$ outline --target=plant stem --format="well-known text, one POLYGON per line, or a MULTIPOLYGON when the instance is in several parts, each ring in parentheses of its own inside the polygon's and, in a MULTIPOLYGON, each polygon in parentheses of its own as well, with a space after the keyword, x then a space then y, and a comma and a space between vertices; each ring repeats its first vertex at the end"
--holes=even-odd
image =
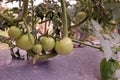
POLYGON ((22 18, 25 18, 26 17, 28 13, 27 14, 28 10, 28 1, 30 0, 23 0, 23 9, 22 18))
POLYGON ((82 24, 83 23, 87 20, 89 16, 86 16, 86 18, 78 23, 78 24, 73 25, 67 28, 71 29, 74 28, 75 28, 82 24))
POLYGON ((18 22, 24 20, 22 19, 27 17, 28 7, 28 1, 30 0, 23 0, 23 7, 22 16, 17 18, 12 21, 13 23, 18 22))
POLYGON ((39 24, 46 23, 44 22, 50 21, 50 19, 46 19, 46 20, 39 22, 39 24))
POLYGON ((29 32, 30 34, 30 32, 27 25, 26 18, 23 18, 24 24, 28 34, 29 32))
POLYGON ((28 36, 30 41, 32 45, 34 45, 31 38, 29 29, 27 25, 27 23, 25 19, 26 18, 23 18, 24 24, 27 30, 28 36))
POLYGON ((68 25, 67 18, 66 5, 65 0, 61 0, 61 4, 62 12, 62 17, 63 29, 63 38, 66 37, 68 37, 68 25))
MULTIPOLYGON (((47 28, 47 22, 45 22, 45 27, 44 31, 46 34, 47 28)), ((46 3, 46 12, 48 9, 48 0, 46 3)))
POLYGON ((102 50, 103 49, 99 46, 92 45, 85 43, 85 42, 74 39, 71 40, 74 42, 81 43, 81 44, 92 47, 98 49, 102 50))
POLYGON ((34 30, 34 5, 33 7, 34 3, 33 0, 31 0, 32 12, 32 30, 34 30))
POLYGON ((57 53, 55 52, 48 54, 39 55, 39 59, 42 60, 54 57, 55 56, 57 56, 57 53))
MULTIPOLYGON (((41 54, 37 55, 40 57, 37 59, 42 60, 43 60, 54 57, 58 55, 56 51, 53 51, 48 54, 44 54, 40 55, 41 54)), ((34 57, 36 54, 31 51, 33 50, 27 50, 27 56, 29 60, 29 57, 35 58, 34 57)))

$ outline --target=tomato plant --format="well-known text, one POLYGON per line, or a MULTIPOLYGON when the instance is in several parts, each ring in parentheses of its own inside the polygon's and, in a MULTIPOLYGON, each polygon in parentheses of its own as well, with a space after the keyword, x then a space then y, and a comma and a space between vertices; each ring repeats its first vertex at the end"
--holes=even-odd
MULTIPOLYGON (((34 60, 35 58, 34 62, 38 59, 47 59, 55 56, 59 54, 64 55, 66 55, 72 52, 74 45, 73 47, 73 42, 79 43, 88 46, 99 49, 100 50, 105 53, 105 55, 106 61, 109 61, 112 57, 115 61, 119 61, 113 55, 117 56, 116 53, 119 52, 119 44, 120 38, 118 33, 114 33, 114 28, 118 29, 118 25, 120 24, 120 14, 119 10, 120 8, 119 4, 120 4, 119 0, 90 0, 76 0, 76 4, 71 4, 69 0, 56 0, 58 1, 50 0, 46 0, 36 6, 34 3, 35 0, 6 0, 8 4, 9 3, 15 1, 19 2, 19 7, 10 9, 9 8, 1 10, 0 11, 0 29, 4 31, 6 30, 7 31, 8 29, 8 34, 10 38, 5 37, 2 33, 0 35, 3 39, 0 40, 2 42, 8 43, 11 48, 18 47, 21 49, 26 50, 28 58, 29 57, 31 56, 34 60), (82 39, 82 41, 70 38, 72 31, 76 31, 85 35, 86 37, 84 38, 88 38, 90 34, 95 35, 99 40, 101 45, 99 46, 94 45, 94 44, 90 45, 85 43, 84 41, 87 40, 87 41, 92 43, 91 41, 86 39, 82 39), (50 26, 52 23, 52 31, 50 31, 50 26), (13 39, 14 41, 15 39, 16 44, 12 44, 13 39), (116 23, 114 23, 110 21, 114 21, 116 23), (38 30, 42 28, 42 31, 38 30), (49 54, 45 53, 49 51, 49 54), (12 26, 17 26, 15 27, 10 27, 12 26), (37 54, 40 53, 41 51, 41 55, 39 54, 37 54)), ((106 66, 108 64, 102 64, 107 62, 105 62, 104 62, 100 64, 106 66)), ((102 71, 101 73, 102 75, 106 72, 102 71)), ((106 70, 108 69, 101 67, 106 70)), ((81 36, 76 36, 79 37, 81 36)), ((111 67, 111 62, 110 65, 111 67)), ((109 70, 108 73, 109 75, 109 70)))

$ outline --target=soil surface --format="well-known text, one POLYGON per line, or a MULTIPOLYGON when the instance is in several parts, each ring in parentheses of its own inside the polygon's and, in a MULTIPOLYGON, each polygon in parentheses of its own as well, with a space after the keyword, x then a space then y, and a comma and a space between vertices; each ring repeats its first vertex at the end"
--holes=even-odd
MULTIPOLYGON (((34 66, 31 61, 29 62, 26 60, 12 60, 11 63, 1 66, 0 67, 0 80, 100 80, 100 75, 99 66, 101 59, 102 61, 103 55, 99 50, 93 48, 87 47, 83 47, 85 48, 75 48, 71 54, 67 56, 63 56, 59 55, 48 60, 41 61, 37 61, 37 62, 34 66)), ((1 50, 0 52, 2 52, 1 50)))

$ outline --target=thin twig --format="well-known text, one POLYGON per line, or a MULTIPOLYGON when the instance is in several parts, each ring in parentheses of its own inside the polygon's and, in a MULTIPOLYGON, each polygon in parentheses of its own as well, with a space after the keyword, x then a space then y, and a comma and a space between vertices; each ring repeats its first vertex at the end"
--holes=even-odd
POLYGON ((81 44, 92 47, 98 49, 102 50, 101 46, 92 45, 85 43, 85 42, 74 39, 71 40, 74 42, 81 43, 81 44))
POLYGON ((47 19, 38 23, 41 24, 45 22, 50 21, 50 19, 47 19))
POLYGON ((73 25, 67 28, 69 29, 76 28, 77 27, 86 21, 89 17, 90 16, 86 16, 86 18, 78 23, 78 24, 73 25))

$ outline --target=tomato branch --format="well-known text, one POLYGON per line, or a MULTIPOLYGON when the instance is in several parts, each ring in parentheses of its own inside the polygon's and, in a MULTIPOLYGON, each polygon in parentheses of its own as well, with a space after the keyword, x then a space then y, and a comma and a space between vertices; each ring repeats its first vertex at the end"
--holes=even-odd
POLYGON ((46 19, 46 20, 39 22, 39 24, 46 23, 44 22, 50 21, 50 19, 46 19))
POLYGON ((62 13, 62 17, 63 29, 63 38, 66 37, 68 37, 68 25, 67 18, 66 5, 65 0, 61 0, 62 13))
MULTIPOLYGON (((45 22, 45 27, 44 31, 46 34, 47 29, 46 31, 47 27, 47 22, 45 22)), ((46 4, 45 8, 46 6, 46 12, 48 9, 48 2, 47 0, 46 4)))
POLYGON ((91 17, 93 13, 93 9, 90 5, 89 8, 86 9, 86 13, 87 13, 85 18, 83 20, 76 24, 69 27, 67 28, 70 29, 75 28, 82 24, 83 23, 90 17, 91 17))
POLYGON ((34 5, 33 7, 34 3, 33 0, 31 0, 31 4, 32 10, 32 21, 31 19, 32 23, 32 30, 34 30, 34 5))
MULTIPOLYGON (((43 55, 38 54, 37 59, 42 60, 43 60, 54 57, 58 55, 56 51, 52 51, 48 54, 41 54, 43 55)), ((34 58, 35 54, 30 50, 27 51, 27 57, 29 61, 29 57, 30 57, 34 58)), ((36 62, 35 60, 34 62, 36 62)))
POLYGON ((34 44, 33 45, 32 40, 30 36, 30 31, 27 25, 27 23, 25 19, 26 18, 23 18, 24 24, 27 30, 28 36, 30 41, 33 46, 34 44))
POLYGON ((50 52, 52 53, 41 55, 39 55, 39 59, 42 60, 46 59, 51 58, 57 55, 57 53, 55 52, 50 52))
POLYGON ((91 47, 102 50, 103 49, 99 46, 92 45, 85 43, 85 42, 74 39, 71 40, 74 42, 81 43, 81 44, 91 47))
POLYGON ((67 28, 69 29, 76 28, 77 27, 86 21, 89 17, 90 16, 86 16, 84 20, 81 21, 77 24, 73 25, 67 28))

